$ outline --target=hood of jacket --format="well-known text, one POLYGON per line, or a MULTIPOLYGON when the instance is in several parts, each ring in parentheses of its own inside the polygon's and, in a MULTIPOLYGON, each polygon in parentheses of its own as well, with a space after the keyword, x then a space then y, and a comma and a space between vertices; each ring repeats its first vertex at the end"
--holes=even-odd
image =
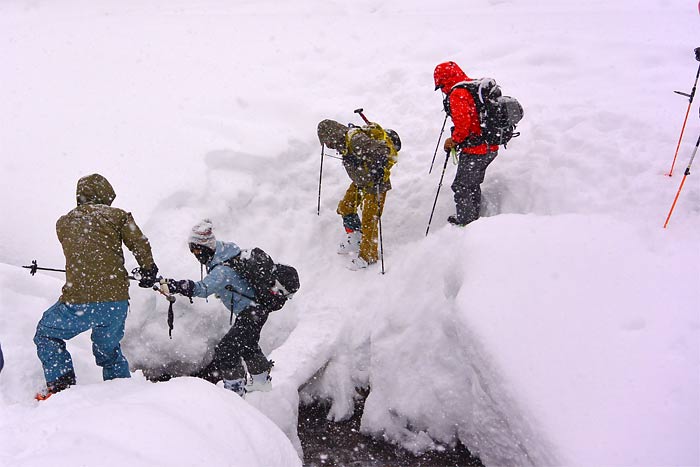
POLYGON ((111 205, 116 196, 115 192, 113 188, 106 178, 98 174, 93 174, 80 178, 77 183, 76 196, 78 205, 89 204, 98 204, 111 205))
POLYGON ((242 252, 239 246, 233 243, 218 241, 216 243, 216 249, 214 255, 211 260, 207 264, 207 270, 209 271, 218 265, 233 257, 237 256, 242 252))
POLYGON ((342 124, 336 121, 328 119, 325 119, 318 124, 317 130, 317 134, 320 142, 331 149, 337 150, 341 152, 344 152, 346 148, 346 135, 349 129, 348 126, 342 124))
POLYGON ((436 66, 434 73, 435 90, 441 89, 446 94, 451 90, 454 85, 460 82, 465 81, 470 79, 455 62, 449 61, 440 64, 436 66))

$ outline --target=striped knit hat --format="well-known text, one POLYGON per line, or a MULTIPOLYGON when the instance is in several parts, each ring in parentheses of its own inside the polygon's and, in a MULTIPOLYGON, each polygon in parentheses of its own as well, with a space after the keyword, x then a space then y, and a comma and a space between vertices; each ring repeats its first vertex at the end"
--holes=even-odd
POLYGON ((213 223, 208 219, 204 219, 193 227, 188 242, 189 244, 193 244, 205 246, 212 250, 216 250, 216 239, 213 233, 213 223))

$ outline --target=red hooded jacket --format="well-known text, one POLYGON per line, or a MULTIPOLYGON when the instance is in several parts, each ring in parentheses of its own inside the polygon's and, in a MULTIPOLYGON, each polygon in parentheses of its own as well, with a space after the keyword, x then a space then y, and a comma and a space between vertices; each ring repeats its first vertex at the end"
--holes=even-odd
MULTIPOLYGON (((477 108, 471 93, 463 88, 451 89, 457 84, 470 79, 455 62, 450 61, 439 64, 435 69, 434 73, 435 89, 441 89, 443 93, 449 94, 449 102, 451 117, 454 126, 451 137, 456 144, 461 144, 471 135, 481 136, 481 130, 477 108)), ((461 152, 469 154, 484 154, 497 151, 499 146, 482 144, 477 146, 461 148, 461 152)))

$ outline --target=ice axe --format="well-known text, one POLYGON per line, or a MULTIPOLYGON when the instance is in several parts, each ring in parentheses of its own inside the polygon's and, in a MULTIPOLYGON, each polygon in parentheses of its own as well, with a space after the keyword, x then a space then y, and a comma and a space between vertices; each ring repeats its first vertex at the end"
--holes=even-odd
POLYGON ((359 114, 361 118, 365 121, 365 123, 369 125, 371 123, 366 117, 363 113, 363 108, 357 108, 359 109, 355 109, 354 112, 355 113, 359 114))

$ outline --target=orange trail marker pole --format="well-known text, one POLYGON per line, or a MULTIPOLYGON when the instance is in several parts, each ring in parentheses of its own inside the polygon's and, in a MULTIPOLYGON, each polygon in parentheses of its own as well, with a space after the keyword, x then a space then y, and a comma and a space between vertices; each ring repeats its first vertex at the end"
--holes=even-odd
POLYGON ((699 137, 694 149, 691 157, 687 167, 686 168, 678 190, 668 215, 664 224, 664 228, 666 228, 668 224, 684 184, 687 177, 690 173, 690 169, 691 167, 699 146, 700 146, 700 137, 699 137))

